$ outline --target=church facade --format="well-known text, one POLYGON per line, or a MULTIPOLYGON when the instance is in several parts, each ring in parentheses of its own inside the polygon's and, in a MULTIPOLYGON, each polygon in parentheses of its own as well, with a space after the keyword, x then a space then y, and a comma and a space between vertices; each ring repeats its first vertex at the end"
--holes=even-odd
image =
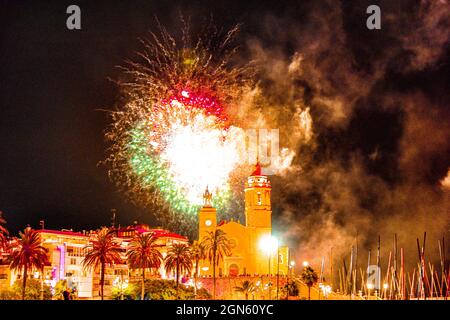
MULTIPOLYGON (((245 187, 245 224, 233 220, 217 222, 217 211, 211 204, 211 195, 207 189, 204 196, 204 204, 199 213, 199 232, 198 239, 200 243, 208 233, 217 229, 223 230, 230 242, 232 255, 224 257, 216 268, 217 276, 262 275, 287 275, 289 266, 289 248, 284 246, 273 245, 271 212, 271 184, 267 176, 261 174, 261 167, 257 163, 256 170, 248 177, 245 187)), ((200 262, 200 276, 212 276, 212 267, 207 259, 200 262)))

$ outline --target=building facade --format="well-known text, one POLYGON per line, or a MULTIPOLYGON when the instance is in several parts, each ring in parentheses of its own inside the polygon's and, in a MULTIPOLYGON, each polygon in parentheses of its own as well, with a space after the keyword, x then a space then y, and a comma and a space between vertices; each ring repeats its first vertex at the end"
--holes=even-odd
MULTIPOLYGON (((189 241, 188 238, 162 228, 151 228, 147 225, 142 224, 121 228, 117 228, 117 239, 121 241, 121 245, 125 250, 135 234, 151 232, 156 239, 156 244, 164 259, 165 258, 170 247, 175 244, 180 243, 189 245, 189 241)), ((165 279, 172 279, 176 276, 173 274, 167 274, 165 269, 164 262, 162 262, 159 268, 148 271, 148 277, 153 277, 165 279)), ((129 276, 130 280, 140 280, 142 276, 142 272, 139 270, 129 270, 129 276)))
MULTIPOLYGON (((75 289, 76 297, 80 299, 95 299, 100 297, 100 268, 89 269, 83 268, 83 260, 93 237, 97 231, 83 232, 74 232, 70 230, 54 230, 42 229, 38 231, 42 244, 48 251, 49 264, 44 267, 43 274, 44 283, 52 288, 61 280, 65 280, 69 289, 75 289)), ((138 270, 129 270, 126 260, 126 253, 129 243, 136 234, 151 232, 157 239, 156 243, 164 258, 168 249, 173 243, 183 243, 188 244, 188 238, 161 228, 152 228, 143 224, 136 224, 132 226, 115 229, 115 240, 121 247, 123 263, 106 266, 105 273, 104 292, 105 296, 110 296, 111 291, 114 287, 130 281, 140 279, 142 273, 138 270)), ((0 257, 0 286, 12 286, 17 280, 21 280, 22 274, 9 270, 9 260, 4 252, 0 257)), ((159 269, 147 271, 148 277, 167 278, 173 278, 173 275, 166 275, 163 261, 159 269)), ((34 270, 28 275, 37 279, 41 279, 40 271, 34 270)))

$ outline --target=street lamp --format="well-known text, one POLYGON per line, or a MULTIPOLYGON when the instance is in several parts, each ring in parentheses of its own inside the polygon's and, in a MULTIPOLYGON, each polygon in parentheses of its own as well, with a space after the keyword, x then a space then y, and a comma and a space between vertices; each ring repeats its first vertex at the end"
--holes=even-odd
POLYGON ((367 286, 368 292, 368 296, 367 300, 370 300, 370 289, 371 291, 374 287, 375 286, 371 283, 368 283, 367 286))
POLYGON ((309 266, 309 262, 308 261, 304 261, 303 264, 304 267, 308 267, 309 266))
MULTIPOLYGON (((268 255, 268 270, 269 280, 271 276, 270 263, 272 256, 272 255, 276 250, 277 254, 277 264, 279 269, 279 265, 278 244, 278 240, 277 238, 270 235, 266 235, 260 239, 259 245, 261 250, 268 255)), ((269 301, 271 298, 271 287, 269 287, 269 301)), ((277 273, 278 275, 278 271, 277 269, 277 273)), ((278 286, 278 282, 277 280, 277 284, 278 286)))
POLYGON ((386 299, 387 295, 387 290, 389 286, 387 283, 384 283, 383 286, 384 292, 383 296, 384 294, 384 299, 386 299))
POLYGON ((291 260, 289 264, 289 274, 291 277, 294 272, 295 262, 295 261, 291 260))
POLYGON ((279 247, 277 244, 277 292, 276 299, 279 300, 279 264, 280 260, 279 247))
POLYGON ((278 248, 278 239, 275 237, 268 235, 266 235, 260 239, 259 246, 260 244, 260 249, 269 256, 269 267, 268 272, 269 276, 271 274, 270 269, 270 262, 272 255, 278 248))
POLYGON ((294 273, 295 261, 293 260, 292 259, 289 263, 288 269, 287 284, 288 285, 287 292, 287 299, 289 300, 290 291, 289 287, 292 276, 294 273))

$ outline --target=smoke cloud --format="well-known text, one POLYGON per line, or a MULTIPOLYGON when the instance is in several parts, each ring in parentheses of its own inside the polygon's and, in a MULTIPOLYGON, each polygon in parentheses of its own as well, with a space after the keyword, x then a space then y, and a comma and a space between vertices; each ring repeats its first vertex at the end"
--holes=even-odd
POLYGON ((318 266, 322 257, 328 258, 331 249, 336 259, 348 258, 350 247, 358 242, 360 256, 367 260, 367 249, 375 250, 379 235, 382 243, 382 263, 386 265, 394 234, 398 236, 398 246, 405 249, 406 258, 411 264, 417 261, 416 237, 421 239, 427 231, 427 252, 432 259, 438 259, 437 240, 448 235, 450 216, 448 196, 450 157, 450 98, 447 92, 437 91, 426 82, 428 78, 438 77, 448 71, 448 57, 450 38, 450 4, 446 1, 423 1, 419 3, 408 1, 381 1, 382 16, 382 31, 365 30, 365 4, 349 5, 336 1, 316 1, 306 7, 303 21, 296 21, 287 14, 283 16, 267 15, 260 17, 265 31, 261 36, 248 35, 246 42, 249 54, 257 67, 260 81, 241 108, 242 115, 259 120, 265 126, 280 128, 280 145, 295 151, 295 156, 289 169, 281 175, 272 177, 276 228, 286 243, 294 247, 296 259, 310 260, 318 266))

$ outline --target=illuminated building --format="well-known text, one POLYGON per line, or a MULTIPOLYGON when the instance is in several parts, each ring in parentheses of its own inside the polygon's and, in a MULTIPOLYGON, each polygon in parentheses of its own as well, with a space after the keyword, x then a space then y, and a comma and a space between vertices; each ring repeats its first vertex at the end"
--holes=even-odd
MULTIPOLYGON (((261 174, 261 168, 258 163, 254 172, 249 176, 245 185, 245 225, 237 221, 223 221, 218 224, 216 210, 211 203, 212 195, 207 188, 204 195, 204 204, 199 213, 199 242, 203 240, 207 233, 219 229, 224 231, 231 244, 231 256, 225 256, 216 269, 217 275, 230 275, 228 276, 274 274, 287 275, 288 271, 288 247, 284 246, 273 245, 272 237, 271 208, 271 185, 267 176, 261 174)), ((212 275, 212 268, 208 260, 203 260, 200 266, 200 275, 212 275)))
POLYGON ((78 297, 81 298, 91 298, 94 287, 94 280, 95 276, 92 270, 83 270, 82 263, 84 256, 84 249, 89 243, 89 236, 85 234, 66 230, 59 231, 42 229, 37 231, 40 235, 43 246, 48 249, 48 253, 50 265, 44 267, 44 278, 47 285, 54 287, 59 280, 66 280, 68 288, 76 288, 78 297))
MULTIPOLYGON (((121 242, 122 247, 126 248, 134 235, 140 233, 146 233, 151 232, 153 236, 157 238, 156 244, 163 257, 165 257, 170 246, 177 243, 183 243, 188 245, 188 238, 161 228, 157 228, 151 229, 148 225, 142 224, 136 225, 123 228, 118 228, 116 232, 117 237, 121 242)), ((163 261, 158 270, 149 270, 148 274, 149 276, 160 277, 164 279, 167 278, 174 278, 174 275, 167 275, 165 269, 163 261)), ((131 279, 138 280, 140 281, 142 275, 141 271, 137 270, 130 270, 129 273, 131 279)))
MULTIPOLYGON (((74 232, 70 230, 50 230, 42 229, 36 231, 39 233, 42 245, 48 250, 48 256, 49 264, 45 266, 43 271, 44 283, 53 288, 59 280, 66 280, 68 288, 77 288, 77 295, 81 298, 91 298, 93 289, 93 278, 92 271, 83 271, 81 262, 84 257, 84 249, 89 243, 89 237, 82 233, 74 232)), ((21 280, 22 274, 19 272, 9 271, 7 285, 12 286, 16 280, 21 280)), ((39 271, 35 270, 28 276, 40 279, 41 275, 39 271)), ((4 265, 5 270, 9 265, 4 265)))
MULTIPOLYGON (((65 280, 69 289, 76 289, 76 294, 79 299, 95 299, 99 297, 100 287, 100 268, 92 269, 84 269, 82 264, 86 251, 90 244, 90 240, 95 231, 79 233, 68 230, 52 230, 42 229, 37 231, 40 235, 42 244, 48 251, 49 265, 44 266, 44 283, 54 288, 58 281, 65 280)), ((138 224, 132 226, 115 229, 116 235, 115 240, 122 246, 122 264, 107 265, 105 271, 104 295, 109 296, 114 285, 121 282, 140 279, 142 273, 138 270, 129 270, 126 261, 126 249, 134 234, 151 232, 158 239, 156 243, 164 257, 169 246, 175 243, 188 243, 188 239, 182 236, 160 228, 153 229, 146 225, 138 224)), ((0 285, 12 286, 16 280, 21 280, 21 273, 10 271, 7 256, 2 252, 0 263, 0 285)), ((165 274, 163 262, 158 270, 153 271, 153 276, 166 278, 174 276, 165 274)), ((40 272, 33 271, 28 276, 40 279, 40 272)), ((149 271, 149 278, 152 276, 149 271)))

